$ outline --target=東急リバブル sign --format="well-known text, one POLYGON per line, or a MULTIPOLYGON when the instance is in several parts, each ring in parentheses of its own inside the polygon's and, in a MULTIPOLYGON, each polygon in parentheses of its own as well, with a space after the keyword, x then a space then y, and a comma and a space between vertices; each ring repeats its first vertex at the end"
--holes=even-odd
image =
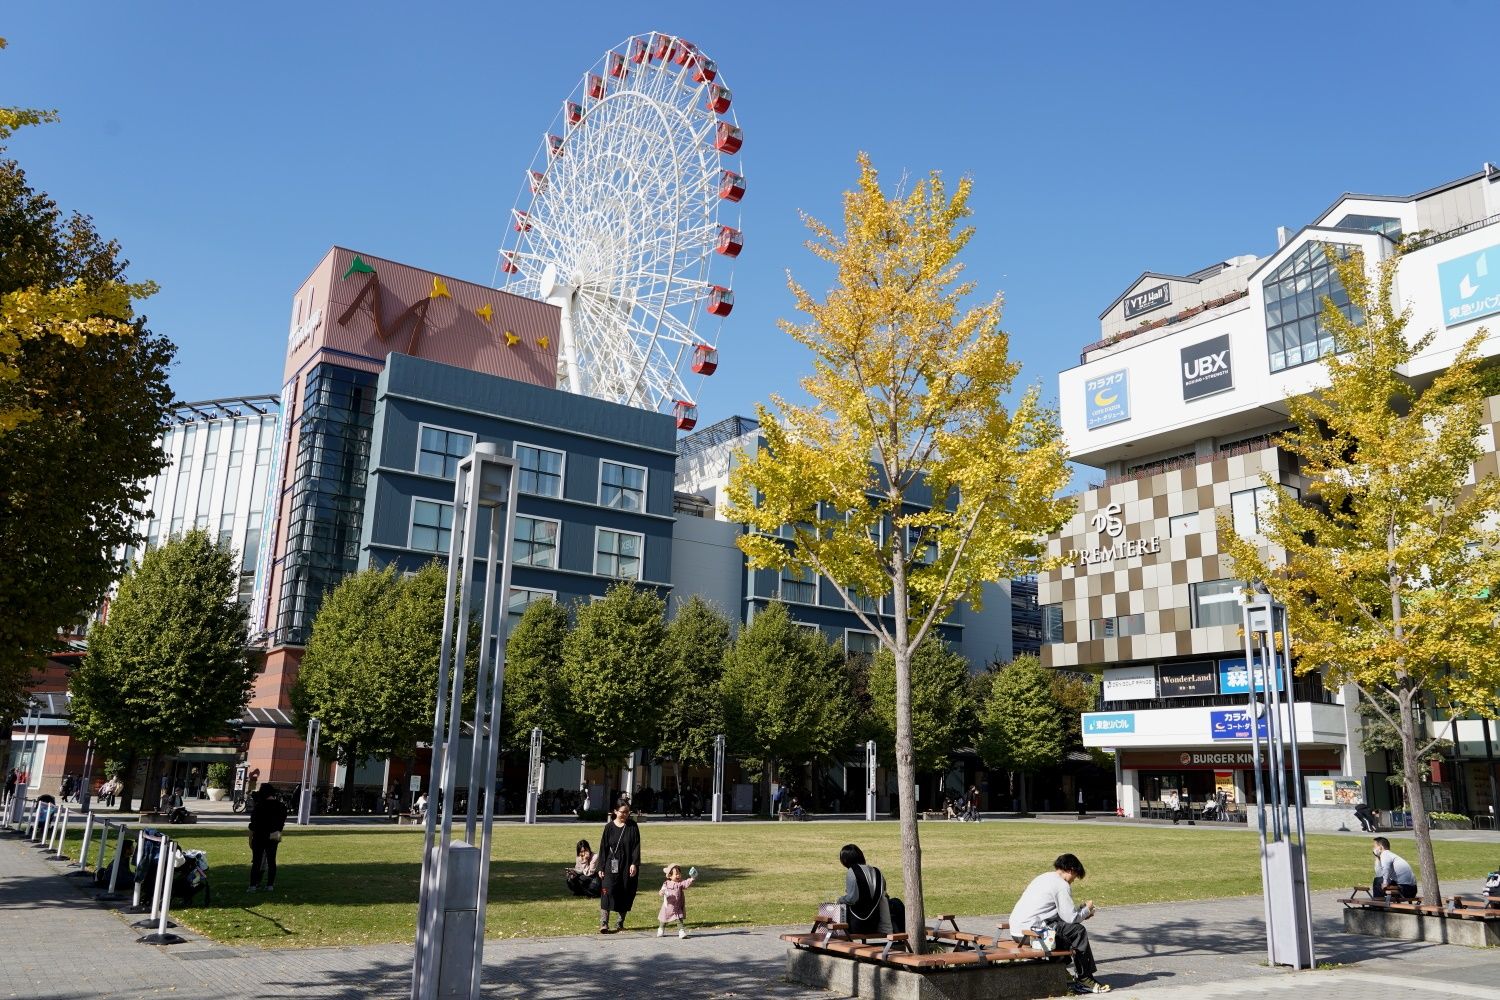
MULTIPOLYGON (((1248 711, 1241 709, 1215 710, 1210 713, 1210 735, 1213 740, 1251 740, 1251 720, 1248 711)), ((1261 738, 1267 738, 1267 724, 1265 718, 1256 719, 1256 733, 1261 738)))
POLYGON ((1180 350, 1183 401, 1191 401, 1233 389, 1233 377, 1228 334, 1224 334, 1180 350))
POLYGON ((1130 417, 1128 370, 1118 370, 1085 381, 1086 408, 1086 427, 1091 430, 1126 420, 1130 417))
POLYGON ((1216 664, 1211 660, 1170 664, 1163 664, 1159 669, 1159 697, 1166 698, 1201 696, 1210 696, 1216 694, 1216 664))
POLYGON ((1445 327, 1455 325, 1500 312, 1500 243, 1437 265, 1445 327))
POLYGON ((1143 314, 1169 305, 1171 301, 1170 284, 1164 283, 1127 297, 1124 301, 1124 319, 1128 320, 1143 314))
POLYGON ((1086 713, 1082 716, 1084 735, 1110 735, 1135 733, 1135 712, 1116 712, 1114 713, 1086 713))

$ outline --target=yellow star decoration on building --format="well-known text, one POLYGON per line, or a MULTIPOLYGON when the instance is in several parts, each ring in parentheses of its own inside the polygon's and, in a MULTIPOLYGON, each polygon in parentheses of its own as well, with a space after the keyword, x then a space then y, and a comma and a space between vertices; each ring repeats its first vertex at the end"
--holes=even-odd
POLYGON ((487 323, 491 321, 493 316, 493 309, 491 304, 487 303, 475 310, 476 314, 487 323))
POLYGON ((513 347, 518 343, 520 339, 518 335, 509 330, 504 331, 505 342, 507 347, 513 347))
POLYGON ((541 349, 546 350, 550 348, 550 340, 545 334, 537 338, 537 344, 541 349))
POLYGON ((433 286, 429 298, 451 298, 451 294, 446 285, 440 277, 434 275, 433 280, 433 286))

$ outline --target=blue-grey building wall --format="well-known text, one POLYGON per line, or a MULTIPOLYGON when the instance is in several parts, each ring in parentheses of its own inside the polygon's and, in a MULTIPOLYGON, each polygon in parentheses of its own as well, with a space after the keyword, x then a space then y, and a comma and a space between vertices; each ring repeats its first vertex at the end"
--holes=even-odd
POLYGON ((741 622, 745 574, 743 553, 737 548, 736 541, 743 529, 736 523, 692 516, 680 516, 676 522, 672 550, 672 574, 673 592, 670 609, 673 613, 679 604, 696 594, 718 607, 737 628, 741 622))

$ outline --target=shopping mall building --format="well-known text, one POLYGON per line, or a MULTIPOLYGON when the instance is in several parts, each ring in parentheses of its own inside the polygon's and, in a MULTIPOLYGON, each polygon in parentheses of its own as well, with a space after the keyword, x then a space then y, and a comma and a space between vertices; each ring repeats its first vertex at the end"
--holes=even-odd
MULTIPOLYGON (((1410 196, 1344 194, 1300 231, 1278 230, 1277 248, 1266 256, 1233 256, 1186 275, 1144 272, 1100 314, 1100 336, 1058 380, 1062 422, 1073 461, 1099 469, 1099 483, 1081 494, 1075 515, 1049 545, 1067 563, 1039 579, 1044 664, 1103 673, 1100 711, 1083 716, 1085 744, 1116 751, 1118 804, 1134 816, 1184 789, 1198 802, 1222 789, 1240 804, 1254 797, 1244 705, 1248 685, 1235 591, 1241 584, 1222 552, 1215 518, 1228 514, 1236 532, 1254 538, 1267 500, 1266 477, 1295 491, 1305 488, 1294 460, 1272 443, 1288 423, 1286 397, 1316 390, 1327 374, 1320 360, 1336 348, 1322 315, 1325 299, 1348 313, 1348 299, 1324 252, 1362 251, 1370 268, 1399 253, 1394 295, 1411 313, 1409 336, 1436 330, 1435 340, 1403 373, 1419 384, 1445 368, 1463 342, 1488 321, 1496 332, 1484 345, 1485 355, 1500 354, 1500 169, 1486 163, 1482 171, 1410 196)), ((1320 779, 1314 794, 1365 795, 1378 808, 1392 805, 1387 755, 1362 752, 1355 689, 1327 690, 1316 673, 1293 680, 1302 770, 1320 779)), ((1434 798, 1438 805, 1484 816, 1494 803, 1493 726, 1486 720, 1432 719, 1433 733, 1454 740, 1455 755, 1434 769, 1434 798)), ((1500 396, 1489 399, 1478 477, 1498 474, 1494 427, 1500 420, 1500 396)))

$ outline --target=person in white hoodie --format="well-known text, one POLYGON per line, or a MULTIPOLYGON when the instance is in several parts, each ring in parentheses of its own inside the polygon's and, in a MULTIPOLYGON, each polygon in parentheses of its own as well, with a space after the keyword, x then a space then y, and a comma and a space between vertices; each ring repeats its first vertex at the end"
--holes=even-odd
POLYGON ((1054 861, 1054 870, 1033 878, 1010 913, 1009 930, 1018 943, 1025 943, 1027 930, 1036 933, 1043 950, 1066 949, 1073 953, 1076 975, 1071 986, 1078 993, 1101 993, 1110 991, 1110 987, 1094 979, 1096 967, 1084 921, 1093 915, 1095 908, 1091 900, 1078 907, 1073 901, 1071 887, 1074 882, 1083 879, 1086 873, 1083 865, 1075 855, 1065 852, 1054 861))

